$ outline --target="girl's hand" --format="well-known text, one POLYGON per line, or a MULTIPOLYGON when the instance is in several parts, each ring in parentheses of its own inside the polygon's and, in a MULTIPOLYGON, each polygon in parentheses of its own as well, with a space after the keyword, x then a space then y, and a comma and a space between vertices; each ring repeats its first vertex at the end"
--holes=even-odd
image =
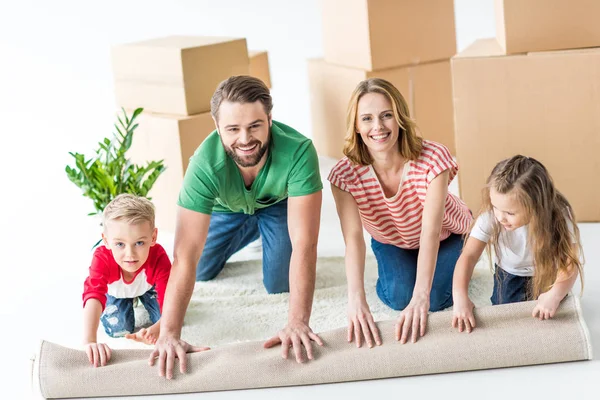
POLYGON ((348 342, 352 342, 354 336, 356 340, 356 346, 360 348, 362 344, 361 340, 363 336, 369 348, 373 348, 373 341, 378 346, 382 344, 378 328, 375 323, 365 298, 359 295, 355 295, 350 297, 348 305, 347 315, 348 317, 348 333, 347 338, 348 342))
POLYGON ((541 320, 545 320, 553 318, 563 297, 557 295, 551 290, 541 294, 538 299, 537 303, 532 313, 532 316, 541 320))
POLYGON ((107 344, 91 342, 84 345, 84 349, 88 358, 90 362, 94 367, 103 366, 107 365, 111 357, 111 350, 107 344))
POLYGON ((409 304, 401 313, 395 328, 395 338, 405 345, 412 330, 412 342, 416 343, 418 336, 424 336, 426 328, 429 307, 430 305, 429 296, 425 294, 414 294, 409 304))
POLYGON ((469 333, 475 328, 476 324, 473 312, 474 306, 468 295, 464 296, 455 296, 454 302, 452 324, 453 328, 458 328, 459 332, 463 332, 465 330, 469 333))

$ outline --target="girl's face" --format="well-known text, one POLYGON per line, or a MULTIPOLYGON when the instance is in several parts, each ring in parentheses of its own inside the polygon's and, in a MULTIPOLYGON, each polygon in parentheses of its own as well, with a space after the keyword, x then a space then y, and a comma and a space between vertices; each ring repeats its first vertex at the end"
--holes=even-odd
POLYGON ((490 190, 490 198, 495 218, 507 231, 512 231, 529 223, 526 211, 518 200, 513 191, 503 194, 499 193, 492 187, 490 190))
POLYGON ((390 100, 382 94, 378 93, 367 93, 360 98, 357 109, 356 128, 357 132, 361 135, 363 141, 372 153, 388 152, 392 149, 397 149, 397 144, 399 133, 399 126, 395 118, 390 100))

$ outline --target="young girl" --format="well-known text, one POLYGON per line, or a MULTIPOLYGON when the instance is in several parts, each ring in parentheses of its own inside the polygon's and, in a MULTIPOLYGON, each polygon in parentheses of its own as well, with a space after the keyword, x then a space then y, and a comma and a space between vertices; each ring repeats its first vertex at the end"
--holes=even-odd
POLYGON ((487 181, 484 191, 482 212, 475 222, 455 269, 453 284, 454 309, 452 323, 453 327, 470 332, 476 325, 473 313, 474 306, 468 296, 468 285, 475 265, 486 246, 490 255, 492 247, 495 255, 495 276, 493 292, 491 299, 493 305, 538 299, 532 315, 542 320, 554 317, 560 302, 572 288, 578 275, 582 275, 582 251, 579 234, 572 208, 567 200, 554 186, 552 179, 544 166, 533 158, 517 155, 496 165, 487 181))

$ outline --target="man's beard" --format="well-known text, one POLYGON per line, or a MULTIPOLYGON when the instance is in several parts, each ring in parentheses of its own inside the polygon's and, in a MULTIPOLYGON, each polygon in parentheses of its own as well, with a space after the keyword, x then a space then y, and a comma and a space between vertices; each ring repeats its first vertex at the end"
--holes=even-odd
POLYGON ((241 167, 253 167, 257 165, 265 154, 269 147, 270 143, 270 134, 266 142, 264 144, 257 140, 253 140, 247 144, 243 146, 234 146, 237 147, 250 147, 256 144, 258 146, 258 150, 250 156, 240 156, 235 150, 235 148, 229 147, 226 146, 221 139, 223 147, 228 156, 232 158, 237 165, 241 167))

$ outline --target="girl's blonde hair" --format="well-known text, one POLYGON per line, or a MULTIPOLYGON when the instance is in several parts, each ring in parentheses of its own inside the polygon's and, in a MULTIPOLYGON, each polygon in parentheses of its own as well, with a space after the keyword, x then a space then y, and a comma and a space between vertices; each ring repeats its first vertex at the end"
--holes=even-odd
POLYGON ((105 227, 107 221, 116 220, 122 220, 132 225, 148 221, 153 229, 155 225, 155 209, 153 204, 147 199, 143 197, 130 194, 120 194, 113 199, 105 208, 103 212, 103 221, 105 227))
POLYGON ((378 93, 387 97, 391 103, 394 116, 400 128, 398 140, 398 148, 403 158, 410 160, 416 160, 420 155, 422 148, 422 138, 417 135, 417 128, 415 122, 411 119, 408 106, 404 98, 397 88, 388 81, 380 78, 370 78, 359 83, 353 92, 349 102, 346 121, 347 127, 343 152, 352 163, 360 165, 368 165, 372 164, 373 160, 366 146, 357 130, 356 121, 359 101, 362 96, 368 93, 378 93))
MULTIPOLYGON (((555 188, 552 178, 543 164, 533 158, 517 155, 496 164, 483 191, 482 213, 493 213, 490 195, 490 188, 501 194, 512 193, 524 209, 529 223, 527 245, 532 249, 534 266, 534 275, 528 290, 528 297, 531 301, 551 288, 555 281, 559 272, 569 277, 574 273, 579 273, 583 291, 583 253, 580 240, 580 235, 573 210, 567 199, 555 188)), ((494 249, 497 258, 500 259, 499 239, 503 228, 496 218, 492 218, 492 234, 488 246, 488 254, 494 249)))

